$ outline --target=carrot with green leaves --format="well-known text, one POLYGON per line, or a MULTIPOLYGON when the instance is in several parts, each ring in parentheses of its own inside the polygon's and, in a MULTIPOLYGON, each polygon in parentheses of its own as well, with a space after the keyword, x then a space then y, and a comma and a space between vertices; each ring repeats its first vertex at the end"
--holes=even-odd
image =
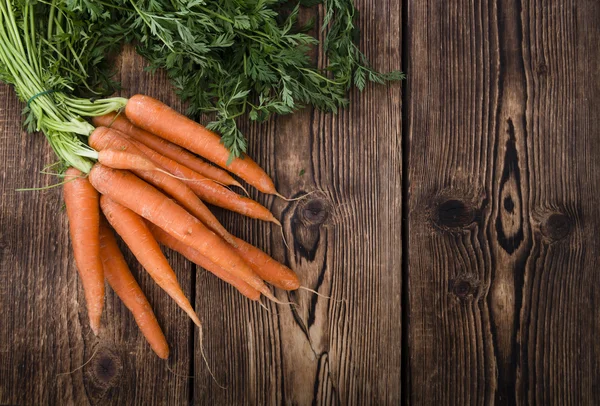
POLYGON ((115 170, 96 163, 90 172, 89 177, 91 184, 101 193, 155 224, 185 244, 194 248, 217 265, 243 280, 271 300, 278 302, 269 289, 264 283, 234 250, 234 248, 211 231, 203 224, 184 209, 155 188, 128 171, 115 170))
POLYGON ((168 358, 169 354, 169 349, 168 344, 151 307, 146 297, 135 279, 131 273, 123 256, 118 246, 113 232, 104 220, 100 226, 100 251, 106 279, 113 290, 131 312, 142 333, 155 353, 162 359, 168 358))
POLYGON ((64 197, 69 224, 70 235, 75 261, 84 289, 90 326, 95 335, 99 334, 101 316, 104 303, 105 289, 103 267, 100 256, 99 225, 100 218, 99 195, 82 172, 74 168, 68 168, 65 174, 65 183, 63 187, 64 197))
POLYGON ((260 293, 238 277, 232 275, 228 272, 208 259, 193 248, 184 244, 154 224, 148 223, 149 229, 158 242, 173 250, 178 252, 192 262, 212 273, 220 279, 236 288, 242 294, 252 300, 257 301, 260 297, 260 293))
POLYGON ((128 135, 134 139, 155 150, 167 157, 193 170, 201 175, 214 180, 218 183, 229 186, 235 186, 243 189, 242 185, 224 170, 208 163, 181 147, 135 126, 122 114, 111 112, 111 113, 93 118, 93 122, 95 126, 102 126, 112 128, 122 132, 128 135))
POLYGON ((156 240, 143 219, 135 213, 105 196, 101 196, 100 203, 103 213, 111 225, 127 245, 138 261, 146 270, 153 279, 178 305, 181 309, 185 311, 197 326, 202 326, 193 308, 183 292, 175 274, 161 250, 156 240))
POLYGON ((260 166, 245 154, 240 158, 230 159, 230 153, 222 143, 219 136, 206 128, 172 109, 163 103, 151 97, 143 95, 135 95, 129 99, 125 109, 126 116, 134 125, 197 154, 240 177, 263 193, 279 195, 272 180, 260 166))

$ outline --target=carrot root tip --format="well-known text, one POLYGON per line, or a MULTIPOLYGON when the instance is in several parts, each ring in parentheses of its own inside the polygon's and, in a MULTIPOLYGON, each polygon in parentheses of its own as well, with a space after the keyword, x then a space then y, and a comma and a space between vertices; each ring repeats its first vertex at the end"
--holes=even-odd
POLYGON ((203 330, 201 326, 199 328, 199 343, 202 357, 207 367, 207 369, 212 378, 218 387, 222 389, 227 389, 227 387, 220 384, 213 373, 210 367, 207 359, 205 355, 203 344, 202 345, 203 339, 203 330))
POLYGON ((300 289, 305 290, 323 298, 330 299, 336 302, 344 302, 344 299, 332 299, 332 297, 320 293, 314 290, 304 286, 301 286, 297 289, 300 289))

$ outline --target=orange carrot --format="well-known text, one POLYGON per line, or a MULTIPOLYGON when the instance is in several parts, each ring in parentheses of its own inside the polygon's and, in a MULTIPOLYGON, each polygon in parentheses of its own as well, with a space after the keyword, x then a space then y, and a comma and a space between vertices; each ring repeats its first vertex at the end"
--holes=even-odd
POLYGON ((164 156, 129 137, 121 132, 103 127, 99 127, 89 136, 88 143, 96 150, 107 148, 136 151, 140 151, 146 157, 154 163, 174 175, 185 180, 184 181, 201 199, 211 204, 251 217, 280 224, 268 209, 251 199, 241 196, 182 165, 164 156), (120 140, 113 142, 114 138, 120 140), (133 145, 136 149, 132 150, 133 145))
MULTIPOLYGON (((163 190, 175 199, 195 216, 212 230, 231 244, 235 246, 233 238, 201 200, 194 194, 192 190, 179 180, 160 172, 154 171, 133 171, 140 177, 157 187, 163 190)), ((93 148, 102 151, 106 149, 115 149, 133 154, 145 156, 129 139, 115 130, 110 130, 104 127, 98 127, 90 136, 88 141, 93 148)))
POLYGON ((125 111, 128 119, 135 125, 158 136, 197 154, 235 174, 262 192, 270 194, 278 194, 271 178, 266 174, 262 168, 246 155, 240 158, 235 158, 227 165, 230 153, 222 143, 219 136, 206 128, 182 115, 156 99, 142 95, 135 95, 129 99, 125 111))
POLYGON ((280 225, 279 222, 268 209, 257 202, 249 198, 241 196, 222 186, 213 182, 190 169, 170 159, 134 140, 131 141, 153 162, 167 171, 183 180, 200 198, 208 203, 236 212, 249 217, 271 222, 280 225))
POLYGON ((239 256, 232 247, 185 210, 156 189, 128 171, 114 170, 97 163, 90 172, 89 177, 91 183, 99 192, 135 212, 161 228, 185 244, 190 246, 215 263, 234 275, 239 277, 251 286, 273 301, 278 301, 265 284, 239 256))
POLYGON ((201 327, 201 323, 179 284, 176 276, 144 220, 134 212, 115 202, 106 196, 102 196, 100 202, 103 213, 116 231, 120 235, 139 262, 146 270, 157 284, 186 312, 196 325, 201 327))
POLYGON ((99 225, 99 197, 98 193, 80 171, 74 168, 70 168, 66 171, 65 178, 66 182, 63 188, 67 214, 69 221, 70 236, 76 264, 84 289, 90 326, 95 335, 98 335, 104 300, 105 288, 102 262, 100 256, 99 225))
POLYGON ((241 184, 237 181, 225 171, 206 162, 179 146, 133 125, 124 115, 112 112, 105 115, 92 118, 94 125, 108 127, 118 130, 128 135, 134 139, 155 150, 167 157, 183 165, 208 178, 216 181, 221 184, 240 187, 243 188, 241 184))
POLYGON ((259 276, 267 282, 279 288, 286 290, 295 290, 300 287, 300 283, 295 272, 277 261, 261 250, 239 238, 233 237, 237 244, 236 252, 246 261, 255 272, 259 276))
POLYGON ((219 278, 235 287, 240 293, 252 300, 257 301, 260 297, 260 293, 238 277, 232 275, 222 268, 218 266, 194 249, 186 245, 152 223, 147 225, 155 238, 162 244, 173 250, 178 252, 192 262, 212 273, 219 278))
POLYGON ((159 169, 156 165, 143 156, 138 154, 132 153, 127 151, 112 149, 103 149, 98 152, 98 162, 104 165, 114 169, 138 170, 153 171, 159 169))
POLYGON ((123 256, 117 244, 116 240, 112 231, 104 220, 100 227, 100 247, 105 276, 112 289, 132 313, 138 326, 153 350, 159 357, 164 359, 168 358, 169 352, 169 348, 163 333, 149 304, 146 297, 131 273, 123 256))

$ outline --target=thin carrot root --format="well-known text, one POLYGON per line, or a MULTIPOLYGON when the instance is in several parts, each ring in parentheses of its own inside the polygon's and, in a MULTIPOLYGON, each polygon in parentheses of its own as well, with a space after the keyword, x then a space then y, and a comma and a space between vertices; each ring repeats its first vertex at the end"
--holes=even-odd
POLYGON ((99 346, 97 346, 92 355, 84 364, 80 366, 69 372, 66 372, 57 374, 57 376, 68 375, 72 374, 77 371, 83 368, 88 364, 91 362, 98 352, 99 346))
POLYGON ((247 197, 250 197, 250 195, 246 188, 243 186, 238 182, 237 182, 231 186, 235 186, 243 190, 243 191, 247 197))
POLYGON ((272 293, 268 293, 265 291, 261 291, 262 294, 270 300, 275 303, 283 305, 287 305, 300 306, 296 303, 292 302, 285 302, 281 301, 275 297, 272 293))
POLYGON ((190 375, 187 375, 179 374, 174 371, 170 368, 168 364, 168 360, 164 360, 166 361, 166 368, 169 372, 178 377, 183 378, 190 379, 194 379, 194 376, 190 375))
POLYGON ((287 248, 289 250, 291 249, 287 242, 287 240, 286 240, 284 232, 283 227, 280 227, 280 230, 281 234, 284 244, 287 248))
POLYGON ((308 291, 318 296, 328 299, 330 299, 336 302, 343 302, 346 300, 342 299, 332 299, 332 297, 320 293, 312 289, 308 288, 304 286, 301 286, 297 289, 300 289, 308 291))
POLYGON ((317 191, 312 191, 296 198, 288 198, 278 193, 275 193, 276 196, 284 200, 289 202, 294 201, 298 201, 303 199, 307 197, 316 192, 317 191))
POLYGON ((222 389, 227 389, 227 387, 226 386, 222 386, 217 380, 210 367, 207 359, 205 355, 204 349, 202 344, 203 340, 203 330, 201 326, 199 326, 199 341, 201 353, 203 359, 207 367, 207 369, 209 373, 217 385, 218 386, 222 389))

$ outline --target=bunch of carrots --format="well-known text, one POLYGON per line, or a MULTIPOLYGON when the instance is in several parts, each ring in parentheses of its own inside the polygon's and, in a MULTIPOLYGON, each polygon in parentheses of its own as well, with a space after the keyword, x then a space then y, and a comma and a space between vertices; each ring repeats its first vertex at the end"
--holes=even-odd
POLYGON ((236 288, 241 294, 256 302, 262 295, 278 303, 267 283, 284 290, 300 289, 300 282, 294 272, 259 249, 230 234, 206 206, 205 202, 254 218, 281 225, 268 209, 251 199, 235 193, 229 187, 242 187, 224 168, 262 192, 279 196, 270 177, 248 156, 231 160, 229 152, 220 142, 220 137, 157 100, 143 95, 135 95, 127 101, 124 112, 114 112, 92 118, 95 129, 88 138, 90 149, 86 155, 97 161, 87 175, 72 166, 65 173, 64 194, 75 261, 84 288, 90 328, 98 335, 104 300, 105 280, 130 310, 150 346, 159 357, 167 359, 169 352, 168 343, 144 294, 131 273, 117 245, 114 230, 120 236, 139 262, 154 280, 189 316, 199 328, 202 337, 201 323, 179 284, 175 274, 161 250, 159 244, 169 247, 236 288))

